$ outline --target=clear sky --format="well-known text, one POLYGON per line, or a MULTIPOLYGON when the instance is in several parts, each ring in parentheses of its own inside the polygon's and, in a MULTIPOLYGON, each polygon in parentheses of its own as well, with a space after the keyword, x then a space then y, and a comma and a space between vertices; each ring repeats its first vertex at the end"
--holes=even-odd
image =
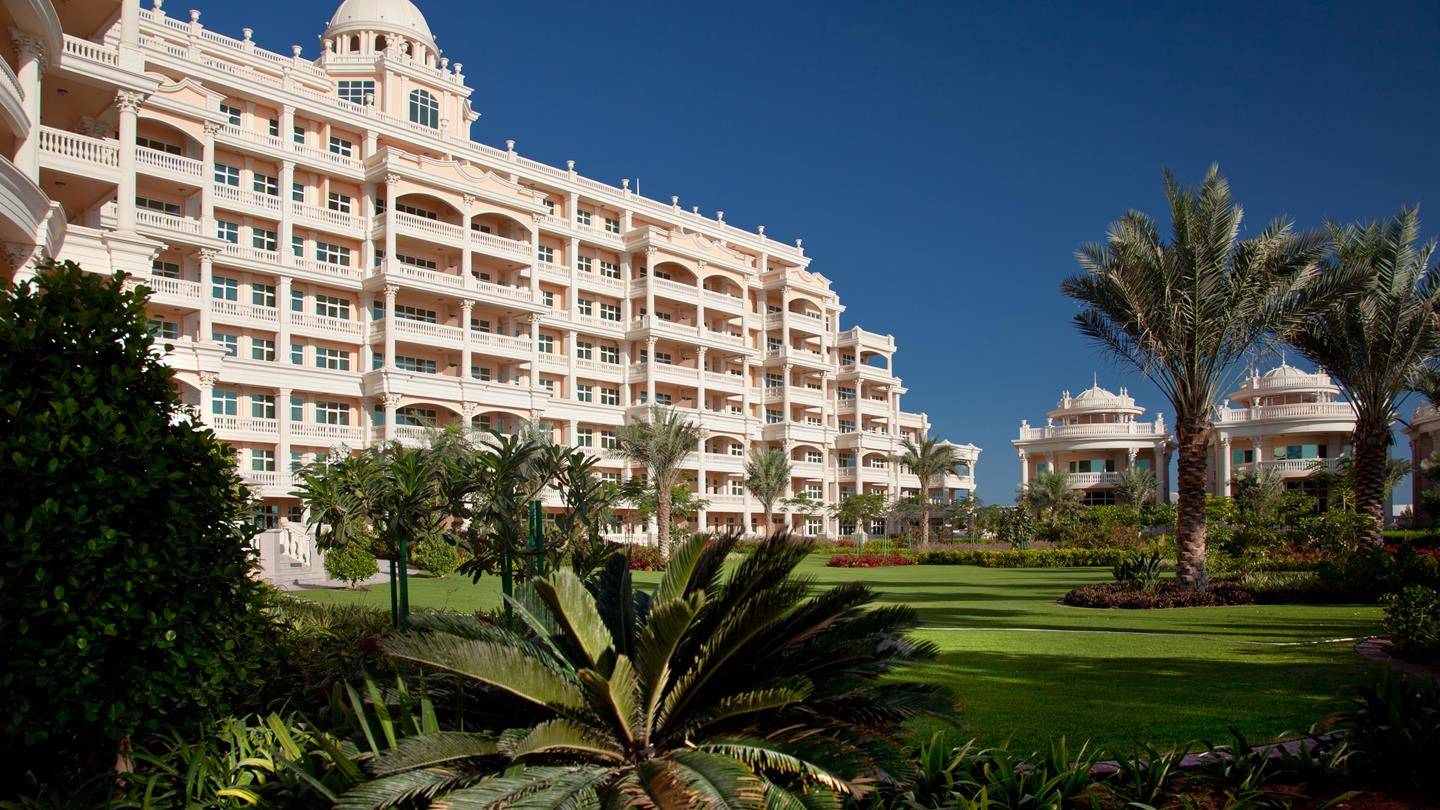
MULTIPOLYGON (((1056 291, 1059 280, 1077 269, 1072 253, 1130 207, 1163 216, 1162 167, 1196 183, 1211 162, 1220 162, 1254 229, 1283 214, 1310 228, 1324 221, 1383 218, 1405 203, 1421 203, 1427 236, 1440 233, 1440 3, 976 3, 954 2, 505 3, 418 0, 446 56, 462 64, 480 117, 471 136, 494 146, 514 137, 519 152, 612 183, 630 177, 646 196, 726 212, 726 221, 786 240, 803 236, 813 269, 831 277, 846 307, 843 323, 894 335, 900 346, 895 366, 909 388, 904 407, 928 412, 940 435, 982 446, 979 494, 989 502, 1010 501, 1018 480, 1018 462, 1010 444, 1021 417, 1040 422, 1062 389, 1083 390, 1097 371, 1107 388, 1128 385, 1149 411, 1166 410, 1154 389, 1080 339, 1069 321, 1076 308, 1056 291)), ((206 25, 233 36, 248 25, 261 45, 285 53, 295 43, 313 58, 333 0, 196 1, 206 25)))

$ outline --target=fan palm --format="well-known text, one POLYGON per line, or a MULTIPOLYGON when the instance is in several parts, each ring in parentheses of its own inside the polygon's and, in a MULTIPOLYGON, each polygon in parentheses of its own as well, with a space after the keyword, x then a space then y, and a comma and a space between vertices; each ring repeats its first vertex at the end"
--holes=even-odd
POLYGON ((661 559, 669 559, 672 490, 678 480, 681 467, 690 454, 694 452, 700 439, 699 427, 674 410, 652 405, 647 420, 636 420, 625 425, 617 432, 618 448, 621 454, 633 462, 644 466, 656 490, 657 500, 658 545, 661 559))
MULTIPOLYGON (((888 676, 902 666, 934 657, 934 645, 907 637, 918 617, 910 606, 869 607, 874 594, 855 581, 811 596, 811 582, 793 575, 809 546, 782 534, 771 537, 724 578, 722 564, 738 538, 733 534, 710 544, 700 534, 679 545, 652 596, 634 589, 622 558, 612 558, 590 591, 568 568, 531 581, 512 599, 529 632, 513 632, 467 617, 437 615, 426 619, 432 631, 388 638, 383 648, 395 657, 518 700, 533 717, 517 727, 476 731, 444 731, 407 738, 369 764, 376 779, 343 795, 340 808, 378 808, 423 795, 446 807, 589 807, 696 808, 837 806, 842 797, 863 797, 875 782, 905 776, 911 767, 899 742, 908 719, 952 708, 944 687, 896 681, 888 676)), ((514 713, 493 718, 515 723, 514 713)))
POLYGON ((1022 493, 1022 501, 1036 517, 1053 525, 1061 517, 1080 504, 1080 494, 1069 487, 1069 475, 1059 471, 1043 470, 1033 475, 1022 493))
POLYGON ((1084 273, 1065 279, 1060 290, 1084 306, 1074 319, 1080 332, 1134 366, 1161 389, 1175 410, 1178 453, 1177 577, 1184 587, 1202 591, 1207 585, 1205 567, 1205 516, 1206 452, 1212 413, 1223 391, 1233 385, 1238 364, 1258 342, 1289 324, 1298 313, 1331 294, 1335 285, 1312 269, 1325 244, 1319 234, 1295 234, 1289 222, 1275 221, 1249 240, 1237 240, 1243 213, 1232 201, 1228 183, 1212 166, 1198 189, 1179 188, 1168 170, 1164 179, 1173 227, 1172 239, 1164 241, 1154 220, 1133 210, 1111 225, 1106 244, 1084 244, 1076 254, 1084 273))
POLYGON ((1361 294, 1334 301, 1285 334, 1288 341, 1333 377, 1355 409, 1356 421, 1352 440, 1356 511, 1373 519, 1364 539, 1376 545, 1381 544, 1391 430, 1400 398, 1422 380, 1425 362, 1440 350, 1440 265, 1427 267, 1436 244, 1417 244, 1420 225, 1417 208, 1404 208, 1388 222, 1346 227, 1330 225, 1332 248, 1323 265, 1333 274, 1359 274, 1368 281, 1361 294))
POLYGON ((784 495, 791 482, 791 463, 783 449, 771 447, 754 454, 747 462, 745 468, 746 476, 744 482, 746 488, 762 505, 764 512, 766 533, 773 531, 773 504, 784 495))
POLYGON ((1156 474, 1149 469, 1138 467, 1132 464, 1116 474, 1113 491, 1117 503, 1139 511, 1154 497, 1157 484, 1156 474))
POLYGON ((931 437, 923 437, 918 442, 906 437, 902 442, 902 453, 891 459, 908 467, 920 480, 921 547, 929 547, 931 501, 929 495, 937 479, 942 479, 945 474, 952 472, 961 461, 953 445, 940 442, 931 437))

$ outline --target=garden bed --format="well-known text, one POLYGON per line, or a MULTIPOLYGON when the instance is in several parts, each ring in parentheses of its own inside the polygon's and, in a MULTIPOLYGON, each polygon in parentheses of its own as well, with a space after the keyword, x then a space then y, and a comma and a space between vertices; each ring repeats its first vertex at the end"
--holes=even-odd
POLYGON ((1067 592, 1060 602, 1073 607, 1133 609, 1147 609, 1193 607, 1210 607, 1257 604, 1256 594, 1232 581, 1212 582, 1208 591, 1196 592, 1182 589, 1177 580, 1163 580, 1151 588, 1144 589, 1117 582, 1100 583, 1080 587, 1067 592))
POLYGON ((866 553, 862 554, 838 554, 830 557, 825 563, 827 567, 844 568, 870 568, 911 565, 914 561, 906 555, 895 553, 887 554, 866 553))

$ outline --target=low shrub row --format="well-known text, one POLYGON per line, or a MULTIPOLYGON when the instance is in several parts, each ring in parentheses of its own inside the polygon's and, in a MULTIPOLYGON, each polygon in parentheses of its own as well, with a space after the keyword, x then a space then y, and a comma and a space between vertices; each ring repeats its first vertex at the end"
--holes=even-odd
POLYGON ((1065 604, 1076 607, 1099 608, 1144 609, 1190 607, 1206 607, 1255 604, 1256 595, 1233 580, 1212 581, 1207 591, 1199 592, 1181 589, 1177 580, 1160 580, 1150 588, 1141 588, 1125 582, 1108 582, 1084 586, 1071 590, 1061 599, 1065 604))
POLYGON ((911 565, 913 560, 904 554, 892 553, 888 554, 870 553, 861 554, 838 554, 829 558, 826 563, 826 567, 849 568, 869 568, 911 565))
POLYGON ((1123 548, 1106 547, 1102 548, 1056 548, 1013 550, 937 550, 920 553, 915 559, 917 564, 938 565, 969 565, 992 568, 1113 567, 1126 558, 1130 550, 1123 548))

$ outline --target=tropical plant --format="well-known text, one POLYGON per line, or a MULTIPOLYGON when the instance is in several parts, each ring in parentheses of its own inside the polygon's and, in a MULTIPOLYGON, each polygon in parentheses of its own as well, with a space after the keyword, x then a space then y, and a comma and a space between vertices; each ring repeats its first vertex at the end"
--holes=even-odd
POLYGON ((1159 550, 1149 551, 1136 551, 1129 554, 1112 568, 1112 574, 1116 582, 1130 588, 1141 590, 1152 590, 1160 581, 1163 559, 1159 550))
POLYGON ((675 410, 652 405, 648 413, 648 419, 636 419, 621 427, 617 433, 618 449, 625 458, 644 467, 657 494, 658 545, 662 559, 669 559, 672 490, 678 482, 681 468, 688 457, 695 451, 700 438, 700 428, 675 410))
POLYGON ((1272 513, 1277 502, 1286 491, 1284 474, 1272 466, 1257 465, 1256 467, 1240 470, 1234 473, 1231 478, 1231 496, 1234 502, 1238 518, 1242 520, 1262 519, 1272 513))
POLYGON ((906 606, 869 607, 874 595, 861 583, 849 583, 812 596, 809 582, 792 574, 809 550, 807 544, 779 534, 764 542, 726 577, 722 565, 738 539, 735 534, 710 541, 699 534, 679 544, 652 596, 636 591, 621 558, 612 558, 590 591, 568 568, 528 582, 512 599, 524 633, 463 617, 444 617, 427 632, 391 637, 382 644, 395 657, 504 695, 526 707, 520 714, 493 715, 500 724, 528 713, 533 718, 522 726, 434 732, 407 738, 369 764, 376 779, 342 796, 341 807, 382 807, 411 796, 432 796, 444 806, 646 806, 661 808, 836 805, 840 797, 863 797, 876 780, 905 775, 910 766, 899 743, 907 720, 952 707, 944 688, 895 680, 890 673, 936 654, 933 645, 906 637, 918 619, 906 606))
POLYGON ((1399 399, 1418 383, 1426 361, 1440 352, 1440 265, 1428 265, 1436 243, 1417 244, 1420 227, 1418 208, 1406 207, 1387 222, 1347 226, 1329 225, 1332 248, 1322 263, 1325 273, 1338 276, 1356 275, 1367 281, 1362 294, 1336 299, 1283 333, 1288 341, 1332 376, 1349 400, 1357 415, 1353 435, 1355 510, 1375 521, 1367 540, 1379 546, 1384 523, 1385 482, 1399 399))
POLYGON ((0 284, 0 532, 0 630, 7 642, 0 683, 7 700, 0 714, 0 774, 13 787, 28 769, 38 776, 113 769, 120 744, 142 729, 202 722, 243 697, 263 669, 262 645, 268 631, 261 586, 255 578, 247 493, 236 472, 234 452, 182 404, 174 373, 151 333, 147 313, 148 287, 129 289, 124 276, 87 273, 74 263, 45 262, 30 281, 0 284))
POLYGON ((415 544, 411 554, 411 560, 417 568, 437 578, 442 578, 456 570, 461 562, 460 553, 452 543, 442 537, 429 537, 421 540, 415 544))
POLYGON ((1022 505, 1029 510, 1037 520, 1041 520, 1053 526, 1063 517, 1078 508, 1081 502, 1080 493, 1070 488, 1069 475, 1061 471, 1043 470, 1035 473, 1024 488, 1021 494, 1022 505))
POLYGON ((1179 580, 1184 588, 1206 589, 1204 507, 1210 418, 1221 396, 1234 383, 1239 363, 1264 337, 1287 327, 1302 313, 1347 287, 1343 280, 1314 272, 1312 266, 1324 250, 1320 235, 1294 233, 1289 222, 1275 221, 1250 239, 1237 241, 1243 212, 1232 203, 1229 185, 1212 166, 1198 189, 1180 188, 1167 170, 1164 180, 1174 231, 1167 242, 1150 216, 1132 210, 1111 226, 1106 244, 1085 244, 1076 254, 1084 273, 1065 279, 1060 290, 1084 306, 1074 319, 1080 332, 1135 367, 1161 389, 1176 414, 1179 504, 1176 532, 1179 580))
POLYGON ((841 524, 854 526, 857 531, 869 532, 872 522, 884 515, 887 507, 884 493, 860 493, 843 496, 840 502, 832 507, 832 512, 841 524))
POLYGON ((923 437, 916 441, 906 436, 902 441, 902 453, 890 459, 907 467, 920 481, 920 526, 922 547, 929 547, 931 502, 929 494, 938 479, 942 484, 945 475, 954 471, 961 460, 953 445, 939 441, 932 437, 923 437))
MULTIPOLYGON (((1312 470, 1306 478, 1329 493, 1329 505, 1333 508, 1355 510, 1355 456, 1346 454, 1334 459, 1333 464, 1325 459, 1315 459, 1312 463, 1312 470)), ((1412 465, 1404 459, 1391 457, 1387 459, 1383 483, 1383 490, 1386 497, 1412 472, 1412 465)), ((1427 459, 1422 459, 1419 466, 1420 474, 1427 474, 1427 459)), ((1367 526, 1366 537, 1369 537, 1367 526)))
POLYGON ((358 583, 365 581, 378 572, 378 560, 367 545, 352 544, 336 548, 324 554, 323 564, 325 572, 331 579, 344 582, 348 588, 354 589, 358 583))
POLYGON ((773 530, 773 506, 784 494, 791 484, 791 463, 783 448, 772 447, 753 454, 746 463, 744 484, 747 490, 761 503, 764 512, 765 534, 773 530))
POLYGON ((1147 468, 1138 467, 1132 463, 1123 470, 1117 472, 1112 490, 1117 504, 1139 511, 1154 499, 1157 486, 1157 478, 1155 473, 1147 468))

